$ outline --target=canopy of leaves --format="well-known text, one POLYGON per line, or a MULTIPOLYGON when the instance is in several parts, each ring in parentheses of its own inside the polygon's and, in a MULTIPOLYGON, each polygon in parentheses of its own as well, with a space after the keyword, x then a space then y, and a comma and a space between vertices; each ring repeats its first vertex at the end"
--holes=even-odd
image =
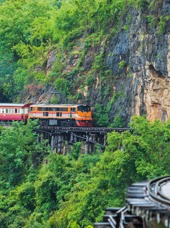
POLYGON ((12 128, 6 129, 1 129, 0 140, 0 167, 1 175, 0 179, 1 183, 0 191, 1 195, 0 208, 0 224, 4 227, 55 227, 60 228, 89 227, 96 221, 101 221, 104 211, 108 207, 121 206, 124 204, 126 188, 132 183, 170 174, 170 121, 163 123, 159 121, 150 122, 143 117, 134 117, 130 125, 132 131, 127 131, 123 133, 112 132, 108 134, 108 144, 104 152, 96 152, 92 154, 80 154, 79 150, 81 145, 80 143, 74 145, 70 153, 64 156, 53 153, 49 154, 43 143, 37 145, 35 135, 31 133, 34 126, 29 122, 29 127, 21 124, 14 124, 12 128))
MULTIPOLYGON (((86 0, 82 2, 81 0, 67 0, 63 1, 59 0, 46 0, 48 1, 38 0, 33 1, 31 0, 8 0, 0 1, 0 69, 0 81, 2 82, 3 92, 6 95, 12 100, 16 99, 17 95, 22 91, 25 86, 34 81, 34 83, 53 83, 50 77, 45 76, 46 72, 46 65, 49 52, 57 48, 58 52, 57 53, 59 60, 62 62, 59 56, 63 49, 69 47, 74 40, 80 37, 84 34, 84 37, 89 37, 93 42, 93 37, 90 38, 91 33, 94 33, 96 37, 100 37, 100 34, 110 34, 110 29, 118 23, 119 19, 123 13, 128 7, 136 1, 132 0, 116 0, 112 1, 108 0, 86 0)), ((61 75, 60 70, 53 79, 55 81, 58 75, 61 75)), ((139 3, 143 5, 146 3, 139 3)))

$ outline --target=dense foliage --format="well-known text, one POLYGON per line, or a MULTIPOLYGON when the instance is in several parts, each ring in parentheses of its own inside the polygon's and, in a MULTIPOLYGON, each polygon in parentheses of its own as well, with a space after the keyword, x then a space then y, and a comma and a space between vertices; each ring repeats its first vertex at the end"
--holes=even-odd
POLYGON ((48 54, 50 50, 55 49, 59 50, 70 45, 73 40, 81 36, 85 32, 89 30, 94 30, 97 32, 106 26, 111 20, 111 14, 115 19, 119 14, 121 9, 126 1, 122 0, 115 1, 111 4, 107 4, 107 1, 103 0, 90 1, 86 0, 82 5, 81 1, 58 1, 50 0, 46 1, 38 0, 34 1, 30 0, 26 1, 20 0, 6 0, 0 7, 0 42, 1 46, 0 53, 0 59, 1 75, 0 73, 1 86, 3 89, 3 94, 8 96, 10 99, 14 99, 14 95, 18 96, 19 92, 27 85, 33 83, 31 82, 43 84, 46 83, 52 83, 60 76, 62 67, 62 56, 57 55, 57 59, 59 59, 59 65, 54 66, 54 71, 47 77, 44 73, 48 54))
MULTIPOLYGON (((104 65, 103 59, 104 49, 99 52, 98 48, 102 40, 104 46, 106 37, 119 30, 118 25, 123 14, 132 5, 139 8, 144 9, 150 6, 154 7, 154 1, 140 0, 86 0, 82 2, 81 0, 64 0, 46 0, 48 1, 38 0, 33 1, 31 0, 5 0, 0 2, 0 83, 1 91, 2 95, 10 100, 21 100, 22 95, 27 93, 28 88, 33 84, 38 84, 42 87, 53 84, 56 88, 60 88, 61 80, 64 84, 64 88, 60 89, 60 92, 64 93, 67 98, 74 101, 80 99, 80 94, 75 94, 76 85, 80 85, 79 79, 83 82, 82 90, 85 85, 90 85, 98 76, 102 81, 110 75, 109 71, 104 65), (88 72, 84 72, 83 61, 88 47, 95 47, 96 51, 92 65, 88 72), (66 60, 70 57, 75 54, 79 56, 79 60, 75 67, 67 73, 63 71, 66 66, 66 60), (50 70, 48 61, 50 54, 55 49, 55 59, 50 70), (83 48, 75 48, 77 39, 79 39, 83 48), (81 75, 81 78, 74 80, 74 75, 81 75)), ((148 21, 153 24, 154 20, 154 15, 148 15, 148 21)), ((161 26, 165 25, 167 19, 160 18, 161 26)), ((108 90, 106 94, 101 94, 101 98, 109 94, 108 90)), ((120 67, 124 67, 123 61, 120 67)))
POLYGON ((36 135, 32 133, 32 129, 35 128, 35 123, 30 123, 26 126, 21 123, 15 123, 12 128, 0 129, 0 169, 1 173, 0 180, 0 223, 2 228, 11 227, 9 228, 28 227, 71 228, 86 227, 90 228, 94 221, 101 221, 102 216, 106 207, 120 206, 124 205, 125 193, 126 188, 133 182, 154 178, 162 175, 166 175, 170 173, 170 121, 163 123, 156 121, 152 123, 147 120, 143 117, 134 117, 130 125, 132 131, 127 131, 121 134, 116 132, 109 133, 108 138, 108 144, 103 154, 98 150, 91 154, 79 154, 80 143, 74 145, 70 153, 65 156, 57 154, 53 152, 49 153, 46 142, 37 143, 36 135))

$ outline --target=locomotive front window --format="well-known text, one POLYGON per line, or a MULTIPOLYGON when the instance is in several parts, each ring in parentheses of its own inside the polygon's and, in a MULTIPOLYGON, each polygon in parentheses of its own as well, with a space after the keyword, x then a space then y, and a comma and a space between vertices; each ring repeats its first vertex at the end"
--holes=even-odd
POLYGON ((85 112, 89 112, 90 111, 90 107, 87 105, 80 105, 82 106, 78 106, 78 111, 85 112))

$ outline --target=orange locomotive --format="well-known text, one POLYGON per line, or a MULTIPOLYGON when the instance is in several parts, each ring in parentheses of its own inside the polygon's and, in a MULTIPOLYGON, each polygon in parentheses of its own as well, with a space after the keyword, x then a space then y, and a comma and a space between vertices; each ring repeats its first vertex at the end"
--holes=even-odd
POLYGON ((41 125, 48 125, 53 126, 51 125, 60 126, 72 126, 91 127, 92 125, 92 114, 90 106, 82 104, 58 104, 60 105, 54 104, 33 104, 35 105, 30 105, 28 114, 28 118, 31 119, 39 119, 41 125))

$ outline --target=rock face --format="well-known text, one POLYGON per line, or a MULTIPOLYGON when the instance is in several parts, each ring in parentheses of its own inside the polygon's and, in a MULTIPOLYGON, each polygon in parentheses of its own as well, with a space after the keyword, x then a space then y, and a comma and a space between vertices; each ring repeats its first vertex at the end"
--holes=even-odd
MULTIPOLYGON (((131 115, 140 115, 144 114, 151 120, 159 119, 166 121, 170 116, 170 33, 169 35, 170 27, 169 21, 161 31, 160 18, 165 18, 170 12, 170 1, 161 1, 159 12, 159 21, 158 18, 157 11, 153 12, 155 23, 154 27, 149 24, 147 18, 143 13, 133 9, 130 9, 132 17, 129 23, 126 19, 122 23, 126 24, 128 28, 126 31, 122 29, 118 35, 112 39, 108 48, 108 52, 106 56, 106 63, 114 75, 121 75, 120 69, 119 67, 121 62, 125 63, 127 74, 121 81, 117 79, 116 86, 116 91, 120 90, 120 84, 123 84, 122 90, 123 89, 125 96, 121 98, 122 103, 119 100, 119 105, 116 105, 116 100, 109 116, 114 117, 115 113, 118 113, 118 109, 122 110, 121 115, 127 118, 129 122, 131 115)), ((125 75, 125 69, 122 70, 122 75, 125 75)), ((146 15, 150 15, 148 11, 146 15)))
POLYGON ((160 72, 159 72, 151 65, 150 64, 147 68, 146 72, 147 80, 145 83, 144 97, 144 101, 146 105, 146 110, 148 118, 152 120, 156 119, 160 119, 166 121, 170 116, 170 76, 169 78, 165 76, 160 76, 160 72))

